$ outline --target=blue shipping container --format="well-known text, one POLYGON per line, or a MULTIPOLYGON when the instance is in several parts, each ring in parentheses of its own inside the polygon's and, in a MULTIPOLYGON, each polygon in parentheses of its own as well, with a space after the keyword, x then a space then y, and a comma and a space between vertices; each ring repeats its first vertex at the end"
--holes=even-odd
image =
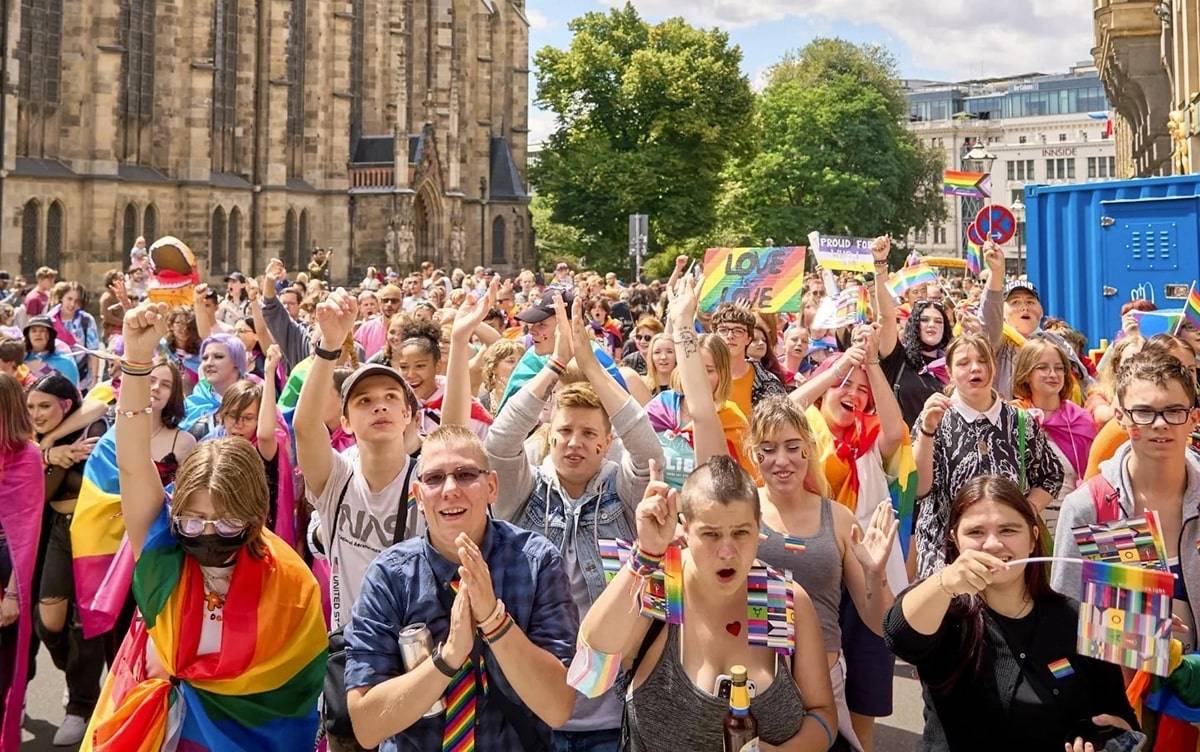
POLYGON ((1129 300, 1143 298, 1154 302, 1158 308, 1181 308, 1191 284, 1200 277, 1200 174, 1066 185, 1034 185, 1026 188, 1026 237, 1028 278, 1037 285, 1046 315, 1062 318, 1085 334, 1094 346, 1103 338, 1111 339, 1120 327, 1120 308, 1129 300))

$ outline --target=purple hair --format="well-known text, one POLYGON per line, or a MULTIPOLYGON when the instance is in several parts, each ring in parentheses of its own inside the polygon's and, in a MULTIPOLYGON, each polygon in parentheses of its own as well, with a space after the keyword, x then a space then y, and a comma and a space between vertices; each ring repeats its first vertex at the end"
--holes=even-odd
POLYGON ((244 376, 246 371, 246 354, 244 345, 237 336, 223 333, 214 333, 203 341, 200 348, 199 354, 202 360, 208 347, 212 344, 222 345, 226 348, 230 358, 238 372, 239 376, 244 376))

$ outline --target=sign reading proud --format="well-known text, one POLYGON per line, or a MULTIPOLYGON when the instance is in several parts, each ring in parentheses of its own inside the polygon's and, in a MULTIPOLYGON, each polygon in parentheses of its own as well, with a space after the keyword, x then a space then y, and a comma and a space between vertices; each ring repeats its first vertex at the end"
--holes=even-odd
POLYGON ((699 294, 700 309, 711 312, 722 302, 746 301, 752 309, 765 313, 800 311, 804 280, 805 246, 785 247, 735 248, 711 248, 706 251, 703 268, 704 278, 699 294))
POLYGON ((826 269, 838 271, 873 272, 873 257, 870 249, 871 239, 845 236, 824 235, 814 231, 807 236, 817 264, 826 269))

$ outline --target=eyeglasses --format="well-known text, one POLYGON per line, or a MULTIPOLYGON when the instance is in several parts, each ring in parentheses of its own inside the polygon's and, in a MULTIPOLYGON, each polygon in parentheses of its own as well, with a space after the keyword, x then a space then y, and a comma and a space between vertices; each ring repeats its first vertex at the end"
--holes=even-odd
POLYGON ((231 538, 236 537, 247 529, 248 523, 236 518, 211 519, 195 516, 181 516, 173 517, 176 530, 182 536, 192 538, 200 536, 207 525, 212 525, 217 534, 223 537, 231 538))
POLYGON ((1135 425, 1148 426, 1154 424, 1160 415, 1168 425, 1178 426, 1188 422, 1192 409, 1184 407, 1172 407, 1161 410, 1156 410, 1148 408, 1134 408, 1130 409, 1121 407, 1135 425))
POLYGON ((226 416, 226 419, 231 421, 237 425, 248 425, 257 422, 258 418, 257 414, 251 414, 247 413, 239 416, 226 416))
POLYGON ((737 326, 718 326, 716 332, 719 336, 726 337, 735 337, 748 335, 748 331, 745 327, 737 326))
POLYGON ((654 335, 650 335, 636 334, 635 337, 636 341, 643 342, 650 342, 654 335))
POLYGON ((1044 374, 1062 375, 1066 373, 1066 368, 1061 365, 1043 364, 1039 364, 1034 366, 1033 370, 1039 373, 1044 374))
POLYGON ((397 304, 401 303, 401 298, 391 297, 385 298, 380 298, 380 303, 386 303, 397 304))
POLYGON ((476 467, 464 466, 455 469, 449 473, 438 471, 431 471, 422 475, 418 479, 422 484, 431 489, 439 489, 443 487, 448 477, 452 476, 458 486, 472 485, 487 471, 476 467))

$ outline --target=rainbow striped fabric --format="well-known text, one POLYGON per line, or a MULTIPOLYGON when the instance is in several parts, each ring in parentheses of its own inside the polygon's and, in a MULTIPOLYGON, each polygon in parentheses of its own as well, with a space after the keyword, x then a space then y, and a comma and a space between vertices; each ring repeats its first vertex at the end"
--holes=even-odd
POLYGON ((1077 651, 1082 655, 1166 677, 1170 672, 1170 646, 1172 619, 1172 595, 1174 591, 1174 575, 1168 572, 1097 561, 1084 560, 1081 565, 1083 592, 1079 613, 1077 651))
POLYGON ((901 299, 908 290, 919 285, 937 281, 937 274, 932 267, 923 263, 912 266, 907 266, 891 274, 888 279, 886 284, 895 299, 901 299))
POLYGON ((1062 679, 1074 674, 1074 671, 1068 658, 1065 657, 1048 664, 1048 668, 1052 674, 1057 679, 1062 679))
POLYGON ((120 492, 116 454, 115 428, 110 428, 101 438, 85 464, 84 477, 70 528, 76 595, 84 635, 89 638, 111 630, 128 595, 132 574, 133 560, 127 544, 122 552, 125 531, 120 502, 120 492))
POLYGON ((950 170, 946 170, 943 177, 944 195, 960 196, 970 198, 985 198, 990 196, 990 176, 985 173, 950 170))
POLYGON ((965 261, 968 271, 973 275, 977 277, 981 274, 983 267, 982 252, 979 246, 973 243, 968 242, 966 248, 965 261))
POLYGON ((1185 322, 1195 328, 1200 329, 1200 293, 1195 282, 1193 282, 1189 292, 1189 296, 1183 308, 1183 317, 1185 322))
POLYGON ((734 248, 709 248, 705 254, 703 283, 697 295, 699 308, 704 311, 713 311, 720 303, 740 299, 748 299, 752 308, 763 313, 774 313, 800 310, 804 284, 804 268, 806 249, 802 246, 784 247, 734 248))
POLYGON ((322 689, 327 659, 327 640, 317 582, 297 554, 272 532, 263 531, 264 555, 261 559, 244 552, 238 556, 223 609, 221 651, 198 655, 205 605, 203 577, 197 562, 185 556, 170 529, 166 506, 152 527, 134 572, 133 591, 144 621, 136 623, 126 639, 105 684, 81 748, 82 752, 157 752, 163 748, 191 752, 241 750, 284 752, 312 748, 317 726, 317 699, 322 689), (144 655, 150 643, 169 679, 147 676, 144 655))

